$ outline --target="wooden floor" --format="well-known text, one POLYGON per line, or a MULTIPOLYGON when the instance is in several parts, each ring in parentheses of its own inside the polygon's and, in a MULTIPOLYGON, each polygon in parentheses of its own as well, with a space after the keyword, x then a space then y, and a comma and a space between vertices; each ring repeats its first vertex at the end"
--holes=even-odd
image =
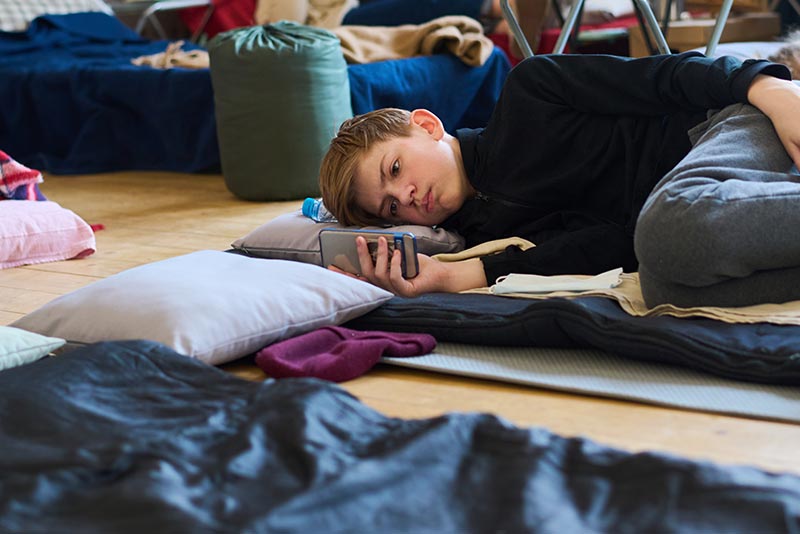
MULTIPOLYGON (((634 451, 647 450, 666 451, 693 458, 757 466, 771 471, 800 473, 800 425, 771 422, 654 407, 641 404, 558 393, 510 384, 413 371, 382 365, 360 378, 342 385, 368 405, 388 415, 406 418, 429 417, 452 411, 491 412, 522 426, 542 426, 564 436, 585 436, 605 444, 634 451)), ((128 268, 201 249, 224 250, 231 242, 272 217, 299 208, 301 202, 256 203, 237 200, 227 191, 220 176, 159 173, 120 173, 73 177, 47 176, 41 190, 51 199, 76 212, 91 224, 102 224, 106 228, 97 232, 98 253, 85 259, 29 266, 0 271, 0 325, 9 323, 59 295, 128 268)), ((245 360, 224 366, 228 370, 249 379, 260 380, 265 377, 258 368, 245 360)))

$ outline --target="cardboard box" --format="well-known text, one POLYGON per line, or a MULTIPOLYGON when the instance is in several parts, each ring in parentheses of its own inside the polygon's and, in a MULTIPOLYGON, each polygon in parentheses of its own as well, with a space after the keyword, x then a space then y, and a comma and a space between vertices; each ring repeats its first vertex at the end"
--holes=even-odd
MULTIPOLYGON (((771 12, 759 12, 740 15, 731 15, 728 19, 719 42, 766 41, 773 41, 780 33, 781 29, 779 14, 771 12)), ((682 52, 707 45, 713 31, 716 19, 694 19, 690 20, 671 21, 666 36, 667 41, 673 52, 682 52)), ((629 39, 629 49, 631 57, 642 57, 650 54, 643 39, 641 27, 637 25, 630 28, 629 39)))

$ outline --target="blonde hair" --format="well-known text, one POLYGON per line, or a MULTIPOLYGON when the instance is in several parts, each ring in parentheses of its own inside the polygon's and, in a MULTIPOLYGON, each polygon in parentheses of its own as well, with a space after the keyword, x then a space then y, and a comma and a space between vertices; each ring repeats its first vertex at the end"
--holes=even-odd
POLYGON ((765 59, 770 61, 783 64, 789 68, 793 80, 800 79, 800 30, 796 30, 791 32, 783 39, 786 44, 765 59))
POLYGON ((348 226, 360 226, 381 225, 387 222, 357 205, 355 201, 353 184, 355 171, 361 158, 374 144, 399 137, 411 136, 410 111, 394 108, 384 108, 356 116, 343 122, 337 134, 332 140, 320 166, 319 184, 324 205, 338 220, 341 224, 348 226))

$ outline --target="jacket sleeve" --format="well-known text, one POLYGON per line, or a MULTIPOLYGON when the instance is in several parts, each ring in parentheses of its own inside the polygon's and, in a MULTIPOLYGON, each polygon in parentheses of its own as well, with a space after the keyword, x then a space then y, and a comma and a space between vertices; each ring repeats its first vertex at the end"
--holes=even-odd
POLYGON ((791 76, 787 67, 764 60, 741 60, 731 57, 709 58, 697 52, 688 52, 680 54, 630 58, 605 55, 553 55, 535 56, 520 63, 509 75, 506 87, 509 104, 520 110, 520 99, 533 98, 580 112, 621 115, 661 115, 681 110, 704 110, 718 108, 735 103, 747 103, 747 91, 756 75, 765 74, 789 80, 791 76))
POLYGON ((621 266, 625 272, 635 272, 638 267, 633 248, 633 241, 629 233, 620 225, 608 223, 582 228, 575 231, 563 232, 530 249, 524 251, 515 246, 507 247, 503 252, 482 258, 485 274, 489 285, 493 285, 498 277, 512 273, 547 275, 568 274, 598 274, 621 266))

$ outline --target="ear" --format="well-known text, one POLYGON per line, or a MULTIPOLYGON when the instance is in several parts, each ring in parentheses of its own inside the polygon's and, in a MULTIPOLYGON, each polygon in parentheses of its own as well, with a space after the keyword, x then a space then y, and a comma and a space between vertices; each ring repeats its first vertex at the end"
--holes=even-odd
POLYGON ((424 109, 416 109, 411 112, 411 124, 416 125, 421 127, 436 140, 441 140, 444 136, 445 132, 442 121, 431 111, 424 109))

